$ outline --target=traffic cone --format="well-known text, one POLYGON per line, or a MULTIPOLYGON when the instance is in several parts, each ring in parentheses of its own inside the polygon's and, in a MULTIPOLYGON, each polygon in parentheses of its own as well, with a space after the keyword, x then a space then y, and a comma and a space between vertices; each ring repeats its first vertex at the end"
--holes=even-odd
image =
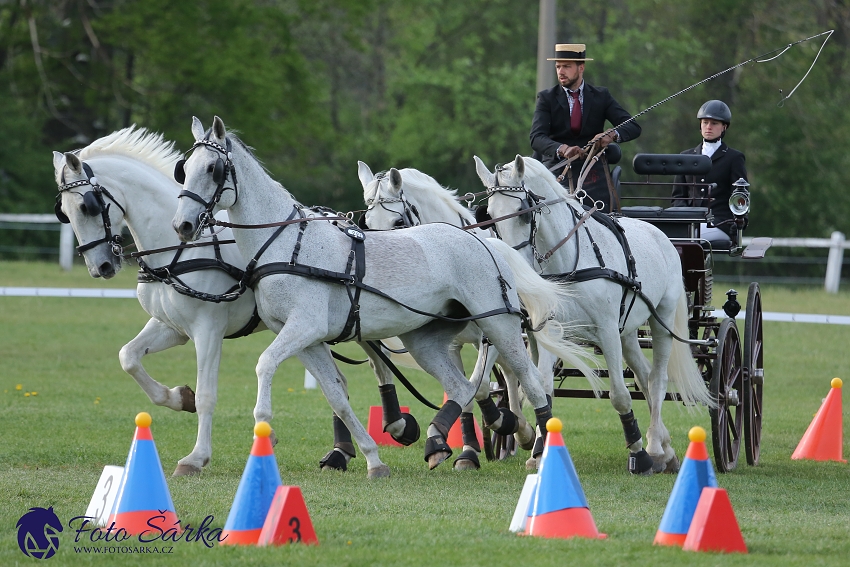
POLYGON ((690 443, 672 490, 653 543, 659 545, 683 546, 702 492, 705 487, 718 487, 717 480, 705 445, 706 431, 700 427, 692 427, 688 434, 690 443))
POLYGON ((135 417, 136 430, 116 495, 112 510, 105 525, 115 531, 123 528, 128 535, 136 535, 154 530, 153 526, 160 527, 164 531, 171 529, 181 532, 174 506, 150 429, 152 418, 147 412, 141 412, 135 417))
POLYGON ((254 428, 255 439, 232 505, 222 533, 221 545, 248 545, 257 544, 262 529, 271 506, 276 491, 282 484, 270 438, 271 428, 267 422, 258 422, 254 428))
MULTIPOLYGON (((382 406, 370 406, 367 427, 367 431, 369 434, 378 445, 402 447, 405 446, 398 442, 388 433, 383 430, 382 419, 383 421, 383 410, 382 406)), ((401 413, 409 413, 409 407, 405 406, 400 406, 401 413)))
POLYGON ((538 472, 537 484, 532 497, 525 531, 525 535, 553 538, 585 537, 590 538, 604 538, 608 536, 599 532, 593 519, 575 469, 561 435, 562 423, 558 418, 551 418, 546 425, 548 433, 538 472))
POLYGON ((319 544, 299 486, 279 486, 276 491, 271 505, 258 540, 258 546, 275 545, 282 545, 292 543, 319 544))
POLYGON ((841 378, 833 378, 831 382, 831 390, 809 426, 791 457, 792 460, 806 459, 818 461, 832 461, 847 462, 843 457, 842 393, 841 395, 842 382, 841 378))
POLYGON ((748 551, 726 491, 721 488, 707 487, 703 489, 684 543, 682 548, 687 551, 714 551, 747 553, 748 551))
MULTIPOLYGON (((449 432, 446 442, 450 448, 463 448, 464 444, 463 442, 462 431, 460 420, 457 420, 452 426, 449 432)), ((475 433, 480 447, 484 447, 483 433, 478 423, 478 419, 473 419, 475 433)), ((444 392, 444 405, 448 399, 448 396, 444 392)))

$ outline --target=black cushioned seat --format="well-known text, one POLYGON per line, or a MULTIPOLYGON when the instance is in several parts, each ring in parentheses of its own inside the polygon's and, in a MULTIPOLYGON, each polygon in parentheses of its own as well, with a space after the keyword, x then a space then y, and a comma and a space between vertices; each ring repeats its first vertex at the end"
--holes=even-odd
POLYGON ((660 217, 666 219, 682 219, 705 221, 708 214, 708 208, 704 207, 670 207, 668 208, 662 209, 660 217))
POLYGON ((656 218, 660 216, 663 209, 657 206, 632 206, 628 207, 623 207, 620 212, 624 216, 632 218, 645 219, 656 218))

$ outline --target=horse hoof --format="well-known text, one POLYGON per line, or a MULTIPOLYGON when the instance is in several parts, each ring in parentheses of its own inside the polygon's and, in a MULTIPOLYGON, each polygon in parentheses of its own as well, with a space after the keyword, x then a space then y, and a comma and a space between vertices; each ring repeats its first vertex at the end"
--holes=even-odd
POLYGON ((390 477, 390 469, 388 465, 383 464, 378 467, 368 470, 367 477, 369 479, 373 479, 386 478, 390 477))
POLYGON ((173 477, 188 476, 193 476, 201 474, 201 468, 193 465, 178 464, 172 475, 173 477))
POLYGON ((538 470, 539 466, 539 458, 531 457, 525 462, 526 470, 533 471, 534 471, 538 470))
POLYGON ((529 424, 527 422, 525 428, 520 428, 515 435, 515 437, 520 447, 524 450, 532 450, 534 446, 536 434, 534 428, 529 424))
POLYGON ((182 405, 181 410, 192 413, 196 413, 195 394, 191 387, 187 385, 183 386, 185 387, 180 388, 180 392, 182 405))
POLYGON ((428 456, 427 463, 428 461, 429 470, 432 470, 438 466, 447 459, 451 456, 451 452, 438 451, 428 456))
POLYGON ((480 470, 480 463, 478 455, 475 451, 470 449, 471 450, 464 450, 453 463, 454 470, 480 470))
POLYGON ((272 430, 269 436, 269 439, 273 448, 276 445, 278 441, 275 434, 274 430, 272 430))
POLYGON ((667 463, 665 468, 662 472, 666 474, 675 474, 679 472, 680 467, 680 463, 677 457, 673 456, 667 463))

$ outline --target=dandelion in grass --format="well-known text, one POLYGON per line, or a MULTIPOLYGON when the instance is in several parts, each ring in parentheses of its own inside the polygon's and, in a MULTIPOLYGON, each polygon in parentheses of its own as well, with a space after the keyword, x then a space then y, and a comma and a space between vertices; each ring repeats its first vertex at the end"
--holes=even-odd
POLYGON ((22 384, 17 384, 15 389, 19 391, 22 390, 22 384))
POLYGON ((29 392, 25 392, 24 395, 24 397, 30 397, 30 393, 29 392))

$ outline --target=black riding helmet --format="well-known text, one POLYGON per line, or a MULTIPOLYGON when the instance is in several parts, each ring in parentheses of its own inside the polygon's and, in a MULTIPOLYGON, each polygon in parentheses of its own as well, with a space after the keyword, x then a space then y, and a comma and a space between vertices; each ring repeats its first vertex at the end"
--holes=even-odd
POLYGON ((697 114, 697 118, 701 120, 705 118, 717 120, 724 123, 728 127, 731 122, 731 112, 728 106, 723 101, 717 100, 709 100, 701 106, 697 114))

